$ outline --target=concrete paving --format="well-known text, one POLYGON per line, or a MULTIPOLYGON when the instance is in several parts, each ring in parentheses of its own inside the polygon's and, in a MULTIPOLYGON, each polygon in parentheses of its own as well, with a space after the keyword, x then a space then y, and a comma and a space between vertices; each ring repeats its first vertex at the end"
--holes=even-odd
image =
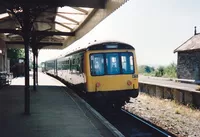
MULTIPOLYGON (((24 115, 24 78, 22 77, 13 79, 11 85, 0 89, 0 137, 101 137, 106 136, 110 137, 114 136, 110 130, 104 125, 93 115, 88 111, 79 105, 78 99, 69 94, 73 94, 67 89, 65 85, 53 78, 46 75, 42 73, 39 73, 39 85, 36 92, 31 90, 31 115, 24 115)), ((32 83, 32 77, 30 77, 30 83, 32 83)), ((29 88, 32 90, 32 87, 29 88)))
POLYGON ((185 90, 195 92, 200 92, 195 90, 198 88, 198 85, 195 84, 183 83, 172 81, 171 81, 168 79, 162 78, 158 78, 160 77, 156 78, 154 76, 154 78, 147 76, 139 76, 139 82, 141 83, 152 84, 154 85, 166 87, 179 89, 181 90, 185 90))

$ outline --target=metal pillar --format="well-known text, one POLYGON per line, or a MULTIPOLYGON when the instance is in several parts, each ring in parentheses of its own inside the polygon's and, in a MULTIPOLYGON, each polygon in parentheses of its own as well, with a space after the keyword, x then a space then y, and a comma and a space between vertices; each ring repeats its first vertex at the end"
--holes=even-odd
POLYGON ((36 50, 36 82, 38 86, 38 50, 36 50))
POLYGON ((29 83, 29 50, 30 38, 31 26, 30 21, 29 8, 24 7, 24 18, 22 32, 23 30, 23 37, 25 45, 25 72, 25 112, 23 112, 27 115, 31 114, 30 113, 30 98, 29 83))
POLYGON ((24 40, 26 41, 25 44, 25 114, 30 114, 30 98, 29 83, 29 42, 28 40, 24 40))
POLYGON ((36 59, 35 61, 36 56, 34 50, 33 53, 33 90, 36 91, 36 59))

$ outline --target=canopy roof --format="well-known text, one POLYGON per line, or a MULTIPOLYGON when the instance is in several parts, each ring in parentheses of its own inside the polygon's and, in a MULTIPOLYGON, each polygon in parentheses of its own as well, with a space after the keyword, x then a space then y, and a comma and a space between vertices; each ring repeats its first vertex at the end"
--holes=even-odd
POLYGON ((30 16, 33 21, 33 29, 35 36, 40 40, 39 44, 41 48, 46 47, 44 48, 51 49, 60 49, 64 48, 83 36, 99 23, 101 21, 110 14, 122 5, 127 0, 120 0, 116 1, 110 0, 58 0, 54 1, 40 0, 1 0, 0 5, 0 33, 4 33, 4 39, 8 47, 23 48, 23 38, 19 35, 21 29, 22 31, 23 24, 22 20, 24 19, 24 7, 28 7, 30 12, 30 16), (52 46, 44 47, 48 45, 52 46))

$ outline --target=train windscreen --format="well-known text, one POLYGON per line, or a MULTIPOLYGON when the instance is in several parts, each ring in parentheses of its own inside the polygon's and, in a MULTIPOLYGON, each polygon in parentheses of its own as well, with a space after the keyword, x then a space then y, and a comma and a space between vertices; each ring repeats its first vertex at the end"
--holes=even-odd
POLYGON ((133 53, 129 52, 116 52, 114 53, 103 53, 91 54, 90 57, 90 63, 91 75, 94 76, 109 75, 126 74, 133 74, 134 72, 133 53))

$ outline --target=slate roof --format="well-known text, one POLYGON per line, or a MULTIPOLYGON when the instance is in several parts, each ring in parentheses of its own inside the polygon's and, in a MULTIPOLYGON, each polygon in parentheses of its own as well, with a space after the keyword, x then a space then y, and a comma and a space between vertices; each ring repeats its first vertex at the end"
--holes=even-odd
POLYGON ((195 35, 190 38, 185 42, 173 51, 175 52, 173 53, 180 52, 189 51, 200 50, 200 33, 199 33, 195 35))

